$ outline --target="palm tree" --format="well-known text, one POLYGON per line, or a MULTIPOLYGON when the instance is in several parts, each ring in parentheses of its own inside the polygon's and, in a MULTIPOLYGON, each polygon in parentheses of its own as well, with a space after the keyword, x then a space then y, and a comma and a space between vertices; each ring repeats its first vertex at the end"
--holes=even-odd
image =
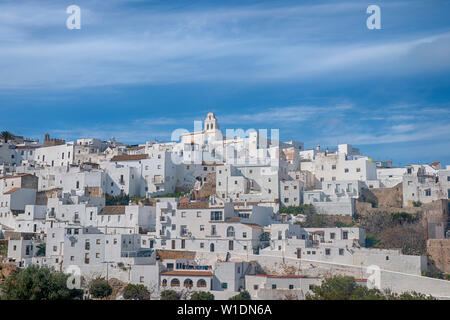
POLYGON ((3 139, 6 144, 10 138, 11 140, 14 137, 13 134, 12 134, 8 131, 2 131, 0 134, 1 138, 3 139))

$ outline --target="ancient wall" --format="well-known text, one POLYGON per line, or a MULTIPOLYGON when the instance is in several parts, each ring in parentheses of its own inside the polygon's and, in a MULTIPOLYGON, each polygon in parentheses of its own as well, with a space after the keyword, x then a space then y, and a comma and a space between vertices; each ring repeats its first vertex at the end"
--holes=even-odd
POLYGON ((427 241, 427 253, 429 254, 429 258, 434 261, 434 266, 439 269, 442 273, 446 274, 450 274, 450 239, 431 239, 427 241))

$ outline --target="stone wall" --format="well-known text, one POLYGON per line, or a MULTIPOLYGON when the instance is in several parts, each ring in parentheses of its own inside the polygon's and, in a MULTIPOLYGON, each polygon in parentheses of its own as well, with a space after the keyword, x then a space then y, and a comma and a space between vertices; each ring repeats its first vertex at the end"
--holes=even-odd
POLYGON ((445 274, 450 274, 450 239, 431 239, 427 241, 427 252, 430 259, 434 262, 434 266, 438 269, 445 274))
POLYGON ((206 181, 202 181, 201 183, 201 187, 197 190, 193 190, 192 194, 193 194, 194 199, 197 200, 211 196, 216 194, 216 173, 214 172, 210 172, 206 177, 206 181))

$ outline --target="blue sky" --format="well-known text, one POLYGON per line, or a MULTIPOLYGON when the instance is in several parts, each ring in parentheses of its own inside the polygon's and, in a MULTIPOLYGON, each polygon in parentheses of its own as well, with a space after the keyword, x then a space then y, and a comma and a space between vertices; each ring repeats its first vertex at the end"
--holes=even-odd
POLYGON ((202 120, 208 111, 215 111, 222 128, 280 129, 281 139, 304 141, 307 148, 319 145, 333 147, 338 143, 351 143, 374 159, 392 160, 397 164, 438 161, 450 165, 450 1, 434 0, 312 1, 218 1, 70 0, 4 1, 0 2, 0 128, 21 135, 43 139, 45 133, 69 140, 79 137, 115 138, 126 143, 142 143, 148 140, 168 140, 173 130, 179 128, 193 129, 193 120, 202 120), (65 25, 67 5, 79 5, 82 12, 82 30, 68 30, 65 25), (382 30, 368 30, 366 9, 372 3, 381 7, 382 30))

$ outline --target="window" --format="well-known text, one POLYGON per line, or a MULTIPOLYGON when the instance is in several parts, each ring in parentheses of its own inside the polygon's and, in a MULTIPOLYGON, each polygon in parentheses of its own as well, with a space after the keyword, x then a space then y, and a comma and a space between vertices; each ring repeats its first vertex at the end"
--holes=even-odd
POLYGON ((202 241, 200 244, 200 248, 204 248, 204 243, 202 241))
POLYGON ((206 287, 207 285, 206 281, 203 279, 199 279, 197 282, 197 287, 206 287))
POLYGON ((171 287, 179 287, 180 285, 180 281, 176 278, 174 279, 172 279, 171 282, 171 287))
POLYGON ((276 284, 272 284, 272 289, 276 289, 277 287, 277 285, 276 284))
POLYGON ((344 255, 344 249, 339 249, 339 255, 344 255))
POLYGON ((53 246, 53 251, 56 252, 57 250, 57 246, 53 246))
POLYGON ((294 285, 290 284, 289 287, 290 290, 294 289, 294 285))
POLYGON ((361 172, 361 170, 362 169, 358 168, 357 167, 356 172, 361 172))
POLYGON ((140 283, 144 283, 144 276, 140 276, 140 280, 139 278, 140 282, 140 283))
POLYGON ((71 256, 70 259, 72 261, 74 261, 74 256, 71 256))
POLYGON ((343 233, 343 239, 346 240, 348 239, 348 233, 349 232, 345 231, 343 233))
POLYGON ((100 239, 97 239, 96 242, 97 245, 100 245, 101 241, 100 239))
POLYGON ((189 288, 193 287, 193 281, 190 279, 186 279, 184 282, 184 287, 189 288))
POLYGON ((183 218, 186 217, 186 212, 182 211, 181 214, 182 219, 183 218))
POLYGON ((253 286, 254 290, 258 290, 258 285, 255 285, 253 286))
POLYGON ((99 259, 100 257, 100 253, 96 253, 96 258, 99 259))
POLYGON ((237 179, 236 181, 235 179, 234 184, 237 185, 238 183, 237 179))
POLYGON ((200 225, 200 231, 204 231, 204 225, 200 225))
POLYGON ((330 239, 335 239, 335 233, 330 233, 330 239))
POLYGON ((331 249, 327 248, 325 250, 325 255, 330 255, 331 253, 331 249))
POLYGON ((431 196, 431 189, 426 189, 425 192, 426 197, 427 196, 431 196))
POLYGON ((218 221, 222 220, 222 211, 213 211, 212 210, 210 218, 211 216, 211 219, 209 220, 214 221, 218 221))
POLYGON ((332 165, 332 170, 336 170, 336 165, 332 165))
POLYGON ((163 287, 166 287, 167 285, 167 279, 163 279, 162 284, 163 287))
POLYGON ((223 289, 227 289, 227 283, 223 282, 221 285, 221 286, 223 289))
POLYGON ((344 170, 345 173, 348 173, 349 171, 348 167, 347 169, 346 167, 344 170))
POLYGON ((233 237, 235 236, 235 232, 234 227, 231 226, 227 228, 227 237, 233 237))
POLYGON ((201 211, 198 211, 197 213, 197 217, 201 217, 201 211))
POLYGON ((247 238, 247 232, 243 232, 242 236, 243 234, 243 238, 247 238))

